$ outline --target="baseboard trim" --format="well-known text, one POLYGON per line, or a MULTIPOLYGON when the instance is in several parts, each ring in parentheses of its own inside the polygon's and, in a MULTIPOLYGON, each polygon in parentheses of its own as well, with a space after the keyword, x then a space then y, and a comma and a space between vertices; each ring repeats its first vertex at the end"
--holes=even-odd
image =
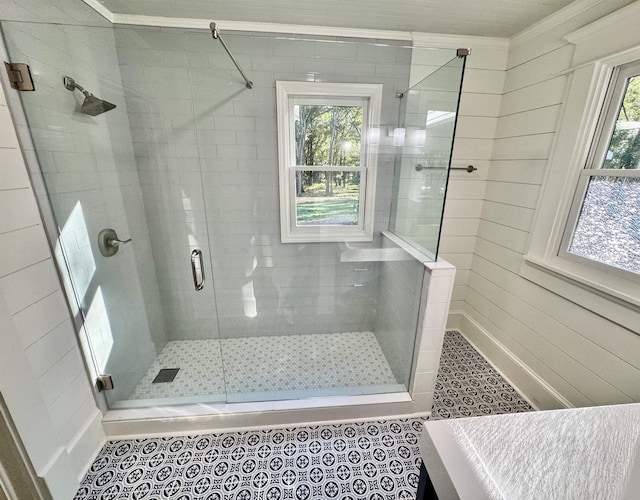
POLYGON ((448 328, 458 330, 477 350, 483 354, 493 368, 517 390, 521 393, 530 404, 537 410, 543 410, 573 408, 572 404, 536 373, 534 372, 513 353, 470 316, 463 311, 452 311, 449 315, 448 328))
POLYGON ((106 438, 103 430, 102 423, 103 414, 96 408, 91 416, 79 430, 69 443, 66 449, 68 454, 76 465, 76 470, 79 470, 78 480, 81 481, 106 442, 106 438))

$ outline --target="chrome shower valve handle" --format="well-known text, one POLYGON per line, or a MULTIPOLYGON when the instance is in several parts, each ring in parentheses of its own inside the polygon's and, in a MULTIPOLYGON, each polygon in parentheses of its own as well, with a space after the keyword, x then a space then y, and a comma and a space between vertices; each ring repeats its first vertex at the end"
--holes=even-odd
POLYGON ((98 239, 98 246, 102 255, 106 257, 110 257, 116 254, 121 246, 132 241, 131 238, 124 240, 119 239, 114 229, 108 228, 99 232, 98 239))

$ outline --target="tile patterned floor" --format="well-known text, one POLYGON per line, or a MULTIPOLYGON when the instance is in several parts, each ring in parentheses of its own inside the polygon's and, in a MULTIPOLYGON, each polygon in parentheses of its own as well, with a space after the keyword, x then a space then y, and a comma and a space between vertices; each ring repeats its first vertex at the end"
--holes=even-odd
POLYGON ((260 392, 291 391, 394 385, 398 384, 376 339, 372 332, 348 332, 319 335, 299 335, 239 338, 235 339, 169 341, 128 399, 146 399, 202 396, 225 393, 225 386, 229 394, 243 394, 260 392), (152 384, 153 380, 161 368, 181 368, 172 383, 152 384))
MULTIPOLYGON (((420 460, 418 444, 423 419, 403 419, 387 421, 300 427, 295 428, 108 442, 88 472, 74 500, 152 499, 265 500, 295 499, 390 500, 415 498, 420 460)), ((456 332, 447 332, 437 382, 432 418, 447 418, 533 410, 519 394, 456 332)))
POLYGON ((439 419, 531 411, 534 410, 525 399, 500 375, 491 367, 484 357, 469 344, 459 332, 449 331, 445 335, 436 382, 431 419, 439 419))

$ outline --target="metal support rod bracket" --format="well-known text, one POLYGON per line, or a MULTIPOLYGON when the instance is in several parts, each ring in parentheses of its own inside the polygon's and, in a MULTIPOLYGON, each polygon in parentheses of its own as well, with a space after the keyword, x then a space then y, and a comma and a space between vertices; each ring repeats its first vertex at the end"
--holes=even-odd
POLYGON ((219 40, 223 47, 234 64, 242 76, 245 81, 245 85, 248 89, 252 89, 254 85, 248 78, 231 52, 229 48, 222 38, 215 22, 211 22, 210 27, 212 34, 212 38, 219 40))

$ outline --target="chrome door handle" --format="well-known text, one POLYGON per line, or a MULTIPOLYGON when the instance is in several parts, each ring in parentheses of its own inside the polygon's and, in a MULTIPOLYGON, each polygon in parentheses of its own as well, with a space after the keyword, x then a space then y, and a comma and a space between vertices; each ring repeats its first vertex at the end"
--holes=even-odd
POLYGON ((191 260, 192 274, 194 286, 195 290, 199 291, 204 288, 205 281, 204 264, 202 252, 200 249, 194 249, 191 254, 191 260), (196 256, 199 260, 200 268, 200 281, 198 281, 197 271, 196 266, 196 256))

